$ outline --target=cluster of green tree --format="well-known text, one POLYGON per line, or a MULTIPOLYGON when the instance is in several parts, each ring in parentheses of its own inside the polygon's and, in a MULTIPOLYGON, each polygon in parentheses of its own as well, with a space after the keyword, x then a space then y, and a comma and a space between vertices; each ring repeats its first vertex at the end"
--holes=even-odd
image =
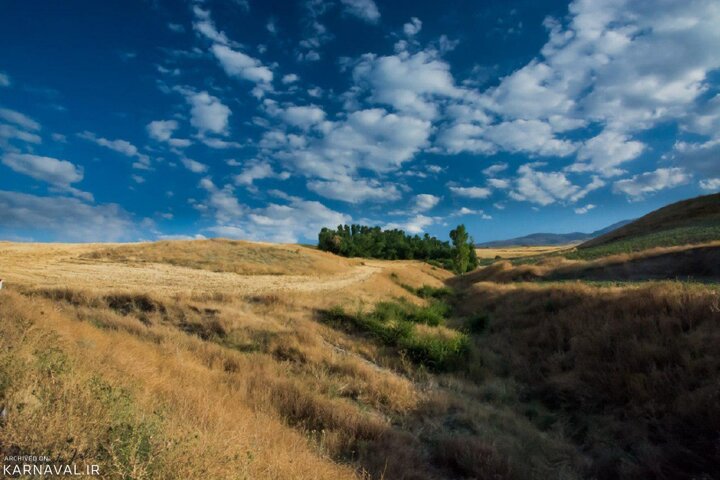
POLYGON ((373 227, 354 225, 341 225, 334 229, 323 228, 319 234, 318 249, 347 257, 360 257, 395 260, 401 259, 405 260, 410 259, 422 260, 462 273, 475 269, 478 263, 472 240, 469 236, 464 225, 460 225, 449 233, 453 243, 440 240, 427 234, 422 236, 416 235, 412 236, 399 229, 383 230, 379 227, 373 227))

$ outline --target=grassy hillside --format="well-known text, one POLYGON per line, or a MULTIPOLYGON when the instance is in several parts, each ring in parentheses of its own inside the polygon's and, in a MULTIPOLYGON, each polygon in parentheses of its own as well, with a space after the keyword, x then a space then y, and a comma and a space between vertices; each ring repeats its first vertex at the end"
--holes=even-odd
POLYGON ((704 243, 720 239, 720 193, 699 197, 675 203, 654 211, 631 223, 608 233, 579 245, 576 252, 566 256, 569 258, 581 258, 586 259, 621 253, 628 253, 652 248, 704 243))
POLYGON ((0 269, 7 284, 0 297, 0 455, 34 454, 100 466, 103 479, 233 478, 284 479, 520 479, 710 478, 720 467, 715 445, 720 415, 717 383, 720 353, 718 290, 715 286, 668 282, 610 287, 591 284, 522 282, 524 271, 493 282, 493 268, 454 278, 446 271, 417 261, 353 261, 291 246, 205 241, 132 246, 0 244, 0 269), (259 274, 284 262, 293 275, 259 274), (336 271, 317 274, 312 264, 330 265, 336 271), (239 258, 244 267, 233 272, 239 258))
POLYGON ((166 241, 151 243, 122 245, 99 249, 84 254, 79 258, 91 260, 104 260, 117 263, 159 263, 218 272, 228 272, 244 274, 274 274, 278 275, 301 274, 310 272, 321 273, 336 273, 342 270, 347 263, 331 255, 324 255, 318 251, 295 245, 278 245, 219 239, 191 241, 166 241))

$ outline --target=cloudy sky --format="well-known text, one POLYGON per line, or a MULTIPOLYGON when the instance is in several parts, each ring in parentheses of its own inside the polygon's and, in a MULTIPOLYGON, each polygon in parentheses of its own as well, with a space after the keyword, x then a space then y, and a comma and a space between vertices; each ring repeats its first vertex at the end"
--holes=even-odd
POLYGON ((319 227, 351 222, 402 228, 413 233, 426 232, 446 238, 450 227, 464 222, 478 242, 540 231, 589 231, 645 213, 667 203, 720 189, 720 3, 716 0, 435 1, 427 0, 207 0, 67 1, 5 2, 0 21, 0 239, 23 240, 105 241, 219 236, 288 242, 315 240, 319 227))

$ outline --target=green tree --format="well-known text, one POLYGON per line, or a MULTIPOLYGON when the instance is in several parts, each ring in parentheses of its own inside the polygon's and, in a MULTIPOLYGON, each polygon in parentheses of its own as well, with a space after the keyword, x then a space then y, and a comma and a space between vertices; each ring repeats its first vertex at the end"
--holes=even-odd
POLYGON ((465 226, 462 224, 450 231, 450 237, 453 243, 453 267, 456 273, 462 274, 468 271, 470 265, 471 251, 473 250, 470 239, 465 226))

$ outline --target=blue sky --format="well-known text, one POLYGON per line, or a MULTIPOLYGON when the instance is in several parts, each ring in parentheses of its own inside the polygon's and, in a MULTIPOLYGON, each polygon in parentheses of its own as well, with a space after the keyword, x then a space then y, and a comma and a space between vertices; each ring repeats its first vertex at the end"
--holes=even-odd
POLYGON ((720 190, 720 4, 715 0, 621 0, 440 2, 425 0, 384 2, 371 0, 71 1, 6 2, 0 20, 0 239, 47 241, 124 241, 218 236, 283 242, 314 241, 320 227, 355 222, 429 233, 445 238, 454 224, 465 223, 477 242, 535 232, 591 231, 645 213, 675 200, 720 190))

